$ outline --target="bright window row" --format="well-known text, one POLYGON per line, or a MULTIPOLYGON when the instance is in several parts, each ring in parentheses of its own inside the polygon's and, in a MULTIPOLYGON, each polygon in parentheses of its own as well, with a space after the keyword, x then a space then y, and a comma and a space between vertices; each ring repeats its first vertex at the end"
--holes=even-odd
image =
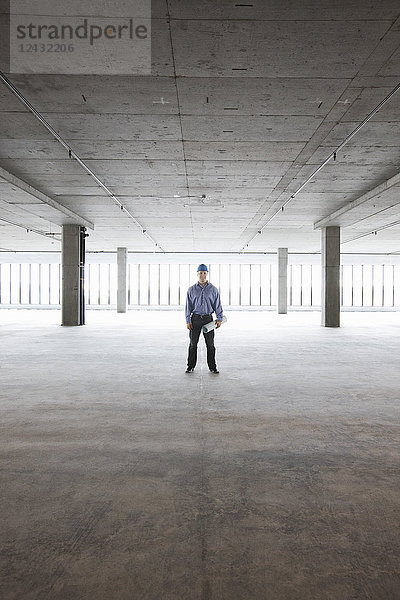
MULTIPOLYGON (((129 264, 128 269, 128 304, 134 306, 184 306, 188 287, 197 281, 196 265, 162 264, 129 264)), ((219 264, 210 266, 209 280, 219 288, 223 306, 275 306, 277 302, 277 266, 272 264, 219 264)), ((61 266, 57 264, 4 264, 0 265, 0 305, 59 305, 61 300, 61 266)), ((400 306, 400 265, 343 265, 341 269, 341 304, 345 307, 389 307, 400 306)), ((319 265, 293 264, 288 266, 288 306, 320 306, 321 290, 321 269, 319 265)), ((85 269, 86 304, 104 306, 117 304, 117 268, 115 264, 88 264, 85 269)))

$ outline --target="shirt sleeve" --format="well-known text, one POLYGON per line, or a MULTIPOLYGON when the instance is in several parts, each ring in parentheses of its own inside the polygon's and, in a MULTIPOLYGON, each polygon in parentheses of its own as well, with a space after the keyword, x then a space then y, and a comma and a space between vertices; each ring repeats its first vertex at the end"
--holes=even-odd
POLYGON ((189 288, 187 293, 185 311, 186 323, 190 323, 191 321, 191 314, 193 309, 193 305, 192 300, 190 296, 190 288, 189 288))
POLYGON ((220 298, 220 295, 217 289, 215 291, 214 310, 215 311, 217 320, 221 321, 223 317, 223 311, 220 298))

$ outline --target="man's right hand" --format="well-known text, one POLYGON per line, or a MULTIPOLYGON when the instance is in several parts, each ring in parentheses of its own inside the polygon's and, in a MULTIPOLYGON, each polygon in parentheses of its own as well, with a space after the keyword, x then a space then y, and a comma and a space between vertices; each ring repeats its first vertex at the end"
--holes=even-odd
POLYGON ((186 324, 188 330, 191 330, 192 328, 192 323, 190 322, 186 324))

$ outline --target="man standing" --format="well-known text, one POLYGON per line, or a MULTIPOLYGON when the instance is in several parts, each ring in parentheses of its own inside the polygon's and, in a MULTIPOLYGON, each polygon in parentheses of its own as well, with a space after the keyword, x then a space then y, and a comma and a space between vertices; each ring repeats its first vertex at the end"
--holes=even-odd
MULTIPOLYGON (((203 326, 213 320, 213 312, 216 313, 217 322, 216 327, 219 328, 223 317, 223 312, 218 289, 213 285, 207 281, 208 267, 204 264, 200 264, 197 270, 199 282, 188 288, 185 311, 187 328, 190 330, 190 342, 188 354, 188 360, 186 373, 193 373, 197 360, 197 346, 201 331, 203 326)), ((215 357, 214 334, 214 329, 209 332, 204 334, 207 350, 207 363, 209 368, 212 373, 218 374, 219 372, 216 366, 215 357)))

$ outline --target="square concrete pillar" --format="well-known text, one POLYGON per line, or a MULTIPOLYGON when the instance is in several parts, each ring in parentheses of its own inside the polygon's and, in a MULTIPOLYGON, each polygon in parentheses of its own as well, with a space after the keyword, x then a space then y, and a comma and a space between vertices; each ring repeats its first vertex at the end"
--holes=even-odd
POLYGON ((288 248, 279 248, 278 251, 278 314, 287 314, 287 278, 288 256, 288 248))
POLYGON ((80 242, 81 227, 78 225, 69 224, 62 226, 62 319, 61 323, 65 326, 76 326, 80 325, 80 242))
POLYGON ((127 309, 127 248, 119 247, 121 248, 117 248, 117 277, 118 281, 117 294, 117 313, 126 313, 127 309))
POLYGON ((327 327, 340 327, 340 227, 336 226, 330 226, 321 229, 321 255, 322 267, 321 290, 321 304, 322 318, 321 325, 327 327))

